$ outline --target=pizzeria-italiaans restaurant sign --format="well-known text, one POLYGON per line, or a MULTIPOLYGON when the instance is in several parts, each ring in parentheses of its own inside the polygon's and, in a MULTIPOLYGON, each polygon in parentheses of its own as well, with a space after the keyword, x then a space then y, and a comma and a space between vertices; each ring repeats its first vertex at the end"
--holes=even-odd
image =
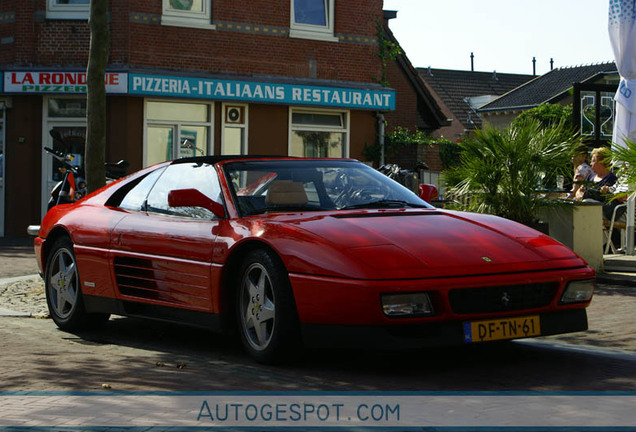
MULTIPOLYGON (((108 72, 105 77, 106 92, 110 94, 124 94, 141 96, 174 97, 192 99, 216 100, 348 108, 352 109, 395 110, 395 90, 370 85, 358 87, 341 87, 306 84, 207 78, 209 77, 171 76, 131 73, 108 72)), ((86 94, 86 72, 56 72, 6 71, 4 75, 4 93, 13 94, 86 94)))

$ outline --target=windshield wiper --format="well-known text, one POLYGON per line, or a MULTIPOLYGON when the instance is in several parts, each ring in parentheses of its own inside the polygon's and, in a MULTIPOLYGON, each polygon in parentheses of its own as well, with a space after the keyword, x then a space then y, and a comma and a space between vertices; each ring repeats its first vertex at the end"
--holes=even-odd
POLYGON ((350 205, 341 208, 341 210, 353 209, 366 208, 403 208, 407 207, 414 208, 428 208, 428 206, 409 202, 402 200, 395 200, 384 199, 380 200, 374 201, 369 202, 350 205))

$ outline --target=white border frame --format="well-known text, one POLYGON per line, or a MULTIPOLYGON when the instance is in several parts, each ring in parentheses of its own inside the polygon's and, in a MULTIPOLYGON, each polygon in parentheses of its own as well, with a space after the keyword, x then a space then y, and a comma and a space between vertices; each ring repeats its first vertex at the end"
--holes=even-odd
POLYGON ((245 155, 249 155, 249 127, 248 129, 249 121, 249 104, 235 103, 227 102, 229 103, 222 103, 221 122, 221 155, 225 155, 225 127, 234 128, 240 128, 244 130, 245 150, 245 155), (232 107, 243 107, 243 123, 227 123, 225 113, 227 106, 232 107))
POLYGON ((332 114, 344 114, 344 123, 343 128, 325 127, 317 126, 311 130, 340 133, 345 133, 344 145, 345 147, 342 158, 350 158, 350 110, 342 109, 324 109, 318 108, 314 109, 303 107, 299 107, 289 106, 288 123, 288 148, 287 155, 292 156, 291 152, 292 142, 292 134, 294 130, 309 130, 305 128, 294 128, 292 120, 292 114, 295 112, 332 114))
MULTIPOLYGON (((192 100, 144 98, 143 107, 143 141, 142 164, 143 168, 147 167, 148 148, 147 147, 147 131, 148 125, 154 125, 173 126, 176 130, 179 137, 182 124, 209 127, 207 147, 207 155, 214 155, 215 115, 215 102, 197 102, 192 100), (206 105, 210 108, 208 112, 209 120, 206 122, 182 122, 148 119, 147 112, 147 106, 148 102, 173 103, 183 103, 201 105, 206 105)), ((173 150, 173 158, 174 156, 174 148, 173 150)))
POLYGON ((203 10, 202 12, 187 11, 180 12, 170 8, 169 5, 169 0, 162 0, 162 13, 161 24, 167 26, 188 27, 212 30, 216 29, 216 26, 212 22, 212 9, 211 0, 202 0, 203 10))
POLYGON ((46 9, 46 19, 61 19, 84 20, 88 20, 90 11, 90 2, 86 4, 69 4, 65 5, 57 4, 55 0, 47 0, 46 9))
POLYGON ((295 22, 295 11, 294 0, 290 0, 290 37, 297 38, 310 39, 333 42, 337 42, 338 38, 334 34, 335 25, 334 21, 335 17, 335 0, 322 0, 325 2, 328 9, 326 14, 327 24, 326 26, 321 26, 305 24, 299 24, 295 22))

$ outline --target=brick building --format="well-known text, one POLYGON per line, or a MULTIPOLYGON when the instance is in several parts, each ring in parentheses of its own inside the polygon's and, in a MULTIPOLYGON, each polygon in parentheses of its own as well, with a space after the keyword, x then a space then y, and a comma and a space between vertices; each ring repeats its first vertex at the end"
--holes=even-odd
MULTIPOLYGON (((413 81, 396 89, 377 84, 384 72, 378 53, 379 25, 383 20, 382 0, 110 0, 109 15, 111 43, 107 75, 107 161, 129 160, 130 171, 171 158, 209 154, 266 154, 363 158, 364 145, 378 141, 378 120, 387 112, 392 123, 436 129, 441 123, 436 105, 420 104, 419 113, 430 112, 425 121, 412 120, 411 105, 428 96, 414 93, 413 81)), ((60 176, 51 157, 42 148, 57 146, 48 132, 58 130, 82 161, 86 125, 85 70, 88 58, 90 34, 87 21, 89 0, 3 0, 0 4, 0 149, 3 153, 0 176, 0 236, 22 236, 29 223, 38 223, 45 211, 49 192, 60 176)), ((393 75, 405 66, 394 62, 388 66, 393 75)))

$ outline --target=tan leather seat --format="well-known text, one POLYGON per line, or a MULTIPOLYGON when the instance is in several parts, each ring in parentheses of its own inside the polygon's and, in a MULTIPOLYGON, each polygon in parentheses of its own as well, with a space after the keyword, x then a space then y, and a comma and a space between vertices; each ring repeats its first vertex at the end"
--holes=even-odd
POLYGON ((308 198, 302 183, 289 180, 274 180, 268 190, 265 201, 268 206, 301 206, 307 204, 308 198))

